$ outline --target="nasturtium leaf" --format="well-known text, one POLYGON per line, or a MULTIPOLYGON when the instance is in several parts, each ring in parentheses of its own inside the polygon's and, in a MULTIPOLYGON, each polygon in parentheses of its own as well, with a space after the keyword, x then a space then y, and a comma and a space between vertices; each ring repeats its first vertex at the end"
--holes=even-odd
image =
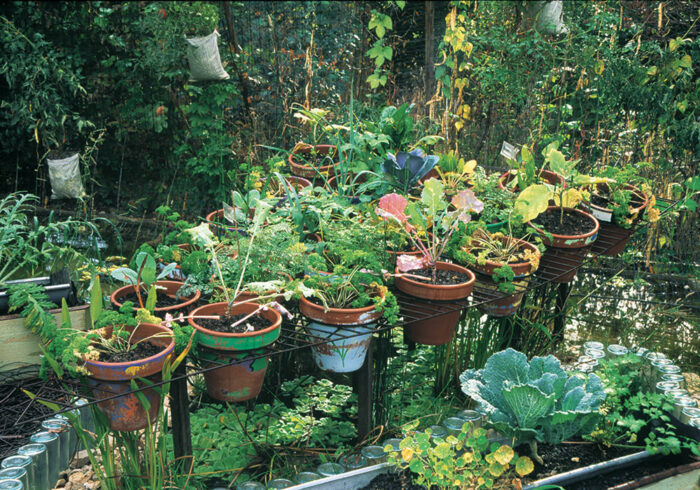
POLYGON ((401 452, 402 459, 406 462, 409 462, 412 458, 414 454, 414 450, 410 448, 404 448, 401 452))
POLYGON ((449 443, 445 442, 438 444, 434 449, 434 454, 439 458, 443 459, 448 457, 450 453, 451 447, 449 443))
POLYGON ((494 462, 491 462, 488 469, 490 474, 494 476, 494 477, 498 477, 503 474, 504 470, 504 466, 498 462, 496 461, 492 461, 494 462))
POLYGON ((510 462, 513 457, 514 453, 513 449, 507 445, 502 445, 498 450, 493 453, 495 460, 502 465, 506 465, 510 462))
POLYGON ((532 461, 529 457, 525 456, 520 456, 517 460, 515 464, 515 469, 516 473, 521 476, 525 476, 529 474, 534 471, 534 465, 532 461))

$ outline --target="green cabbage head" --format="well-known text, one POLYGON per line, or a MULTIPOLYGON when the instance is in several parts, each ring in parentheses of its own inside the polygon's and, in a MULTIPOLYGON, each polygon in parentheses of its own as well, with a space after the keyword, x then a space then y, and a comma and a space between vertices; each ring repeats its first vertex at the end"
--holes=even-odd
POLYGON ((554 356, 533 357, 529 363, 523 353, 510 348, 492 355, 481 370, 466 370, 460 377, 463 392, 482 405, 487 412, 492 427, 508 437, 524 442, 530 442, 535 457, 540 460, 536 453, 536 441, 557 444, 574 436, 591 432, 595 427, 600 415, 598 409, 605 397, 604 389, 599 377, 593 374, 587 376, 577 375, 568 376, 554 356))

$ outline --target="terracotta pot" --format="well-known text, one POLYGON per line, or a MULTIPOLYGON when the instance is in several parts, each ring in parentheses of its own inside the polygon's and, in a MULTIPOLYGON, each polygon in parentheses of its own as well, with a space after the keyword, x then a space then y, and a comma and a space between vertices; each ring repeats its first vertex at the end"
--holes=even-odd
POLYGON ((509 295, 504 293, 498 288, 498 284, 489 276, 481 274, 476 274, 476 283, 474 295, 477 302, 477 309, 483 313, 493 317, 505 317, 510 316, 516 313, 522 301, 526 289, 529 282, 529 277, 525 277, 519 280, 514 280, 513 283, 517 292, 509 295))
MULTIPOLYGON (((582 210, 569 208, 563 208, 568 213, 576 213, 586 217, 592 222, 593 229, 585 234, 572 236, 551 234, 551 239, 536 225, 531 222, 529 223, 541 237, 547 249, 540 262, 540 273, 544 279, 559 283, 568 283, 574 278, 589 249, 590 245, 596 240, 599 229, 599 223, 596 218, 582 210)), ((549 206, 546 212, 560 212, 561 207, 549 206)))
MULTIPOLYGON (((564 178, 560 175, 552 171, 548 170, 543 170, 537 175, 546 182, 553 185, 558 184, 564 188, 566 188, 566 183, 564 178)), ((513 192, 509 189, 505 185, 512 181, 516 176, 508 171, 503 174, 499 179, 499 188, 503 190, 507 190, 513 192)))
MULTIPOLYGON (((513 271, 515 278, 513 282, 517 292, 510 295, 501 291, 492 277, 496 269, 503 266, 502 262, 488 260, 483 264, 470 264, 470 268, 477 272, 474 296, 479 310, 493 317, 503 317, 512 315, 516 312, 521 302, 531 274, 537 270, 541 254, 537 247, 523 240, 516 239, 520 249, 528 249, 537 256, 536 265, 531 261, 508 264, 513 271)), ((507 237, 497 237, 501 241, 505 241, 507 237)))
MULTIPOLYGON (((288 158, 288 162, 294 175, 307 179, 313 182, 321 179, 320 173, 325 175, 326 177, 335 175, 335 170, 338 164, 336 161, 336 156, 333 157, 334 163, 330 165, 326 165, 316 168, 306 164, 299 158, 294 155, 307 155, 311 153, 311 145, 310 147, 298 149, 290 154, 288 158)), ((330 153, 336 153, 336 147, 333 145, 315 145, 316 152, 322 155, 327 155, 330 153)))
POLYGON ((370 345, 375 322, 381 317, 382 313, 377 311, 375 306, 348 309, 334 308, 324 311, 323 306, 313 303, 302 296, 299 306, 300 312, 311 321, 305 328, 311 339, 312 345, 312 354, 315 362, 319 368, 332 372, 345 373, 358 370, 363 364, 370 345))
MULTIPOLYGON (((291 176, 283 176, 288 186, 291 187, 296 191, 298 191, 313 184, 310 181, 304 178, 293 175, 291 176)), ((285 188, 281 185, 276 177, 273 177, 268 184, 268 193, 273 185, 275 191, 274 195, 285 196, 285 188)), ((261 178, 257 180, 263 184, 263 185, 268 178, 261 178)))
MULTIPOLYGON (((533 265, 531 261, 526 262, 512 263, 508 264, 513 271, 515 277, 518 278, 526 276, 534 273, 538 266, 538 263, 533 265)), ((502 267, 504 263, 490 260, 486 260, 484 264, 473 263, 469 265, 470 269, 486 275, 491 276, 494 274, 495 269, 502 267)), ((511 237, 511 239, 517 241, 519 249, 527 249, 534 253, 538 259, 541 257, 541 253, 537 247, 525 241, 511 237)), ((498 241, 505 242, 507 238, 498 236, 498 241)))
MULTIPOLYGON (((145 378, 152 382, 160 382, 163 364, 171 357, 175 346, 171 330, 161 325, 142 323, 137 327, 125 327, 131 333, 137 328, 132 338, 137 341, 159 334, 169 334, 167 336, 150 339, 151 344, 163 347, 162 351, 151 357, 135 361, 115 363, 86 360, 85 367, 89 374, 89 383, 98 402, 98 406, 107 417, 112 430, 123 431, 132 431, 146 428, 149 419, 154 422, 162 399, 157 391, 151 388, 146 388, 141 391, 151 405, 147 413, 135 393, 127 394, 131 389, 132 379, 141 389, 145 385, 137 378, 145 378), (115 395, 122 395, 110 399, 115 395)), ((111 336, 113 327, 109 326, 103 329, 104 336, 111 336)))
POLYGON ((625 185, 624 189, 632 192, 637 199, 634 201, 638 205, 632 209, 631 214, 637 214, 630 227, 624 228, 620 226, 613 221, 613 214, 612 210, 593 204, 583 203, 583 207, 595 217, 600 223, 600 228, 598 237, 592 246, 592 252, 596 254, 601 254, 611 256, 617 256, 623 251, 628 241, 635 229, 638 222, 642 217, 649 203, 649 198, 646 194, 636 187, 629 185, 625 185))
MULTIPOLYGON (((157 289, 157 296, 164 294, 171 298, 175 298, 177 292, 184 284, 183 282, 162 280, 155 283, 164 289, 157 289)), ((194 295, 181 303, 166 307, 156 307, 154 312, 170 312, 185 309, 195 303, 200 298, 201 294, 198 290, 194 295)), ((122 298, 136 290, 134 285, 127 285, 114 291, 110 297, 111 302, 117 310, 123 305, 122 298)), ((147 295, 147 291, 142 294, 142 299, 145 303, 147 295)))
MULTIPOLYGON (((212 212, 205 216, 205 220, 211 228, 213 233, 218 237, 222 237, 227 233, 236 233, 243 237, 248 237, 247 229, 234 226, 225 221, 224 214, 224 208, 212 212)), ((254 215, 254 210, 248 212, 251 219, 254 215)))
MULTIPOLYGON (((456 305, 437 304, 424 301, 415 300, 407 304, 401 304, 401 315, 405 317, 404 326, 408 338, 419 343, 429 345, 442 345, 450 341, 453 335, 461 314, 461 308, 455 308, 456 305), (421 319, 428 316, 431 318, 421 319)), ((471 271, 459 265, 437 261, 438 270, 450 270, 464 273, 470 278, 467 282, 454 285, 432 285, 399 275, 395 276, 395 285, 398 290, 419 299, 441 302, 463 300, 471 294, 475 283, 475 276, 471 271)), ((397 268, 395 273, 400 274, 397 268)))
MULTIPOLYGON (((271 326, 259 331, 242 333, 226 333, 209 330, 197 323, 196 315, 224 315, 228 307, 227 303, 223 302, 202 306, 193 311, 188 321, 197 331, 198 346, 197 354, 206 367, 214 367, 223 364, 227 364, 216 369, 210 369, 204 373, 208 393, 212 398, 223 401, 234 402, 249 400, 257 397, 261 390, 268 363, 268 359, 262 348, 271 344, 279 338, 281 327, 281 315, 275 310, 270 308, 257 314, 272 322, 271 326)), ((259 305, 251 304, 234 304, 231 313, 235 315, 253 313, 259 305)))
MULTIPOLYGON (((188 321, 197 331, 198 344, 211 349, 227 351, 248 351, 261 348, 271 344, 279 337, 281 329, 281 316, 277 311, 271 308, 258 312, 261 316, 272 322, 271 326, 260 331, 241 333, 227 333, 210 330, 198 324, 196 318, 197 316, 224 315, 228 307, 227 302, 219 302, 199 307, 192 311, 188 321)), ((259 305, 252 303, 233 305, 232 314, 250 313, 256 310, 259 305)))

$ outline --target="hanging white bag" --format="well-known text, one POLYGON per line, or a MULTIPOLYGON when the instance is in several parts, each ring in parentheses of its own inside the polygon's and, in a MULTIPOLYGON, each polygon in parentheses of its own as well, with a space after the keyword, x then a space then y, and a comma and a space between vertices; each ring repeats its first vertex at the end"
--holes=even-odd
POLYGON ((66 158, 60 159, 53 159, 47 158, 51 187, 52 191, 51 195, 51 199, 67 198, 81 198, 86 195, 83 186, 80 171, 80 163, 79 154, 76 153, 66 158))
POLYGON ((228 73, 223 68, 218 48, 217 39, 220 35, 216 29, 213 33, 207 36, 185 39, 188 44, 187 56, 189 61, 191 81, 225 80, 230 78, 228 73))

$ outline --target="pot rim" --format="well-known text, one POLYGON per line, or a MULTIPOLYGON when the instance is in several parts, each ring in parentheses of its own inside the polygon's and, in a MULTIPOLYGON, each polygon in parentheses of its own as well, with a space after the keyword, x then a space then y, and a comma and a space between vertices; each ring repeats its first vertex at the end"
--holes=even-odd
MULTIPOLYGON (((383 313, 377 310, 377 305, 372 305, 359 308, 330 308, 326 312, 323 306, 312 302, 303 296, 301 296, 299 306, 301 313, 308 318, 329 325, 362 325, 374 322, 380 318, 383 313), (349 319, 340 323, 336 321, 330 321, 334 318, 340 316, 349 319), (360 320, 362 316, 369 314, 365 319, 360 320), (357 321, 352 321, 352 317, 357 317, 357 321)), ((383 304, 385 297, 384 293, 380 291, 379 295, 382 299, 383 304)))
POLYGON ((290 152, 288 159, 288 163, 294 168, 306 170, 312 170, 316 169, 320 172, 329 171, 337 166, 340 162, 334 162, 328 165, 323 165, 319 167, 299 163, 295 162, 293 156, 297 154, 310 152, 312 146, 318 150, 326 150, 326 155, 333 149, 337 151, 337 147, 335 145, 323 144, 318 145, 307 145, 309 147, 290 152))
MULTIPOLYGON (((201 291, 197 291, 188 299, 178 304, 166 307, 155 308, 154 312, 166 312, 185 308, 196 302, 201 297, 201 291)), ((117 299, 129 292, 135 292, 135 285, 126 285, 114 291, 110 297, 110 301, 119 309, 124 305, 120 302, 117 299)), ((169 286, 173 287, 178 284, 178 290, 185 282, 168 280, 160 280, 156 281, 156 285, 169 286)))
POLYGON ((404 276, 396 266, 395 273, 400 275, 401 280, 406 282, 413 286, 424 287, 428 289, 438 289, 447 291, 459 289, 466 287, 471 286, 475 283, 476 277, 473 272, 465 267, 458 264, 441 261, 436 261, 436 267, 440 270, 449 270, 449 267, 445 268, 444 266, 450 266, 457 267, 464 270, 458 272, 466 272, 471 278, 467 281, 462 283, 446 285, 436 285, 418 281, 412 279, 404 276), (443 269, 440 269, 442 265, 443 269))
MULTIPOLYGON (((565 212, 574 212, 583 215, 593 221, 595 225, 594 230, 582 235, 561 235, 553 233, 548 233, 553 237, 564 240, 581 239, 588 238, 598 233, 600 226, 599 221, 591 214, 579 209, 567 207, 564 207, 565 212)), ((546 231, 540 228, 531 221, 527 223, 534 228, 538 233, 543 235, 546 231)), ((548 206, 546 212, 548 213, 554 210, 559 210, 561 206, 548 206)))
MULTIPOLYGON (((563 176, 553 171, 546 169, 541 169, 536 176, 540 177, 544 174, 548 173, 554 176, 555 180, 556 178, 565 190, 566 187, 566 181, 563 176)), ((498 180, 498 185, 500 189, 513 193, 514 192, 508 189, 504 184, 506 179, 509 175, 513 175, 509 169, 501 175, 498 180)))
MULTIPOLYGON (((280 312, 268 306, 267 310, 261 311, 258 314, 264 317, 264 314, 269 312, 275 319, 265 318, 274 323, 272 325, 264 329, 252 332, 236 333, 221 332, 208 329, 196 323, 195 317, 199 311, 208 308, 225 308, 229 307, 227 302, 219 302, 217 303, 211 303, 198 307, 191 312, 187 322, 194 328, 201 333, 214 337, 231 338, 250 338, 267 334, 281 327, 282 318, 280 312)), ((256 303, 234 303, 232 309, 232 313, 238 308, 249 311, 243 311, 243 313, 249 313, 261 306, 256 303)))
MULTIPOLYGON (((476 264, 469 264, 483 274, 492 275, 494 272, 488 272, 489 267, 498 268, 507 265, 513 269, 525 268, 526 266, 529 270, 531 267, 532 261, 509 263, 499 262, 487 259, 484 265, 476 264)), ((512 239, 518 242, 519 246, 522 248, 527 248, 535 252, 539 259, 541 259, 541 252, 536 246, 524 240, 510 236, 506 236, 500 237, 499 235, 498 239, 502 241, 508 238, 512 239)))
MULTIPOLYGON (((144 365, 154 363, 164 363, 166 358, 171 355, 175 347, 174 336, 173 331, 162 325, 144 322, 137 326, 145 326, 153 327, 162 333, 169 333, 169 344, 158 353, 148 357, 131 361, 119 362, 111 362, 83 359, 86 368, 92 367, 113 370, 126 370, 130 367, 138 365, 144 365)), ((147 374, 134 375, 133 378, 148 376, 155 373, 151 372, 147 374)), ((105 379, 99 377, 90 371, 89 376, 98 379, 105 379)), ((132 331, 138 327, 125 326, 125 328, 132 331)), ((115 326, 111 325, 103 328, 112 328, 115 326)), ((157 337, 159 339, 165 337, 157 337)), ((160 367, 159 369, 153 372, 159 371, 160 367)))
MULTIPOLYGON (((636 186, 629 184, 625 184, 623 188, 633 193, 638 197, 642 199, 642 204, 636 208, 632 208, 631 214, 639 213, 647 207, 648 207, 650 200, 649 195, 636 186)), ((592 202, 585 202, 586 206, 590 206, 590 207, 600 211, 607 212, 612 212, 612 209, 593 204, 592 202)))

